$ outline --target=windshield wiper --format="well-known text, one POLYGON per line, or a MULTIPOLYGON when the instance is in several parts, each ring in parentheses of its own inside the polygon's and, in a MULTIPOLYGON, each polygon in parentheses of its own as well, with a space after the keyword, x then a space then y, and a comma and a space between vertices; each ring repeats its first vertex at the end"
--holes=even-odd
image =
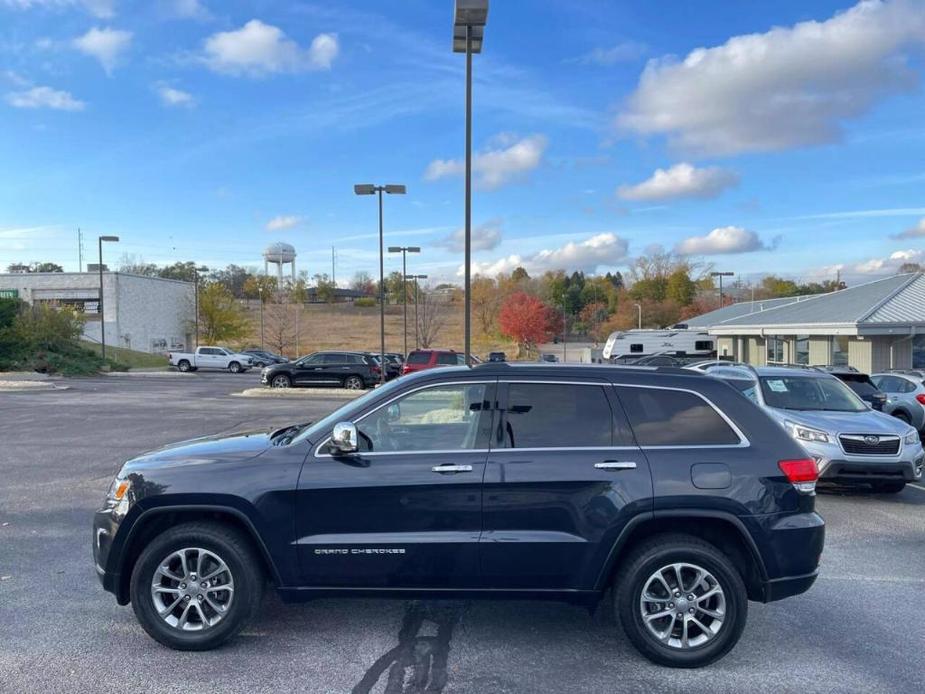
POLYGON ((312 424, 312 422, 308 422, 281 428, 271 433, 270 438, 271 441, 275 441, 278 439, 285 439, 284 443, 287 443, 305 428, 312 424))

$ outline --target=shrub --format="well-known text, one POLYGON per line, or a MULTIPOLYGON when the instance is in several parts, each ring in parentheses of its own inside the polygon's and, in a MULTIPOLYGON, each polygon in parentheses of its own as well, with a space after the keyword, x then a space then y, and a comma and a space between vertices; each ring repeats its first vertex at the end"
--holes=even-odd
POLYGON ((375 307, 377 303, 376 299, 371 297, 362 297, 357 299, 353 302, 355 306, 364 308, 375 307))

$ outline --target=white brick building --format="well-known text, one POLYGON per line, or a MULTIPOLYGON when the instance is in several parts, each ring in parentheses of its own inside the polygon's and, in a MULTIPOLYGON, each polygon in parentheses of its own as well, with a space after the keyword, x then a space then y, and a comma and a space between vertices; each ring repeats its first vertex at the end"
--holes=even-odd
MULTIPOLYGON (((103 290, 106 344, 146 352, 163 352, 180 349, 193 344, 195 288, 193 283, 113 272, 103 272, 103 290)), ((86 314, 84 338, 97 344, 101 338, 98 306, 100 279, 97 273, 48 273, 0 274, 0 295, 5 296, 12 292, 28 303, 43 302, 72 305, 86 314)))

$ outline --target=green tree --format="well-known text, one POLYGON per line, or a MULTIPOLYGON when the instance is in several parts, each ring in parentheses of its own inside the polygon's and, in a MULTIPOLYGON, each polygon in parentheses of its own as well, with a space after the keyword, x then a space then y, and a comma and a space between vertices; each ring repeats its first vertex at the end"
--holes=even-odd
POLYGON ((665 289, 665 298, 673 302, 679 306, 687 306, 692 302, 696 294, 696 285, 690 277, 685 268, 678 268, 668 276, 665 289))
POLYGON ((226 287, 218 282, 209 282, 200 291, 199 296, 200 328, 204 341, 208 343, 218 343, 242 338, 250 332, 250 325, 241 307, 226 287))
POLYGON ((36 263, 33 267, 32 272, 39 273, 62 273, 64 270, 62 266, 58 264, 50 262, 44 262, 40 263, 36 263))
POLYGON ((245 292, 244 287, 249 277, 253 276, 253 273, 246 268, 234 264, 230 264, 224 268, 214 270, 209 274, 209 279, 223 284, 232 294, 236 298, 245 298, 245 292))
POLYGON ((137 256, 129 254, 123 254, 119 261, 118 272, 128 274, 152 277, 159 277, 160 269, 155 263, 147 263, 141 258, 137 256))
POLYGON ((196 268, 200 266, 192 261, 178 262, 168 266, 161 268, 158 274, 161 278, 179 280, 194 283, 197 273, 196 268))
POLYGON ((270 301, 277 289, 277 278, 269 275, 252 275, 247 278, 243 285, 243 292, 245 297, 249 299, 256 299, 260 298, 263 304, 265 304, 270 301))
POLYGON ((291 300, 298 305, 304 305, 308 300, 309 294, 305 279, 299 278, 292 286, 290 293, 291 300))
POLYGON ((315 284, 315 292, 317 300, 327 303, 333 303, 336 298, 336 285, 330 280, 328 274, 320 273, 314 276, 315 284))
POLYGON ((522 266, 518 266, 512 271, 511 276, 511 280, 516 283, 519 283, 530 279, 530 276, 526 270, 522 266))

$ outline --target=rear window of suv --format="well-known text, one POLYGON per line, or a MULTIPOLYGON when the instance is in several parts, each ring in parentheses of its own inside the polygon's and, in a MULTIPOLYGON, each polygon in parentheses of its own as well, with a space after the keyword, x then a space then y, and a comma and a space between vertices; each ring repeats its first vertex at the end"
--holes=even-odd
POLYGON ((686 391, 648 388, 620 387, 618 392, 639 446, 709 446, 736 445, 741 442, 739 436, 711 405, 698 395, 686 391))
POLYGON ((407 363, 410 364, 427 364, 430 360, 430 352, 413 352, 408 356, 407 363))

